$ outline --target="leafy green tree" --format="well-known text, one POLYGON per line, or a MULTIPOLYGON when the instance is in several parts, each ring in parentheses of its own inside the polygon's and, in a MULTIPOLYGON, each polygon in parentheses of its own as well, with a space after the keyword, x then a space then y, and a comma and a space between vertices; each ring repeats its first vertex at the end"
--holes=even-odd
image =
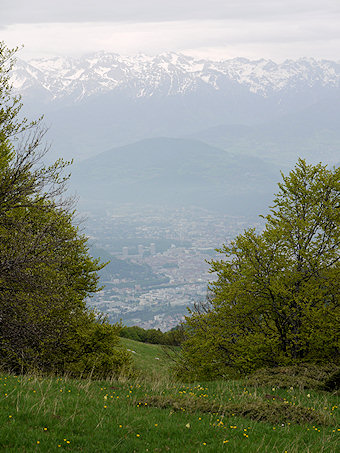
POLYGON ((266 225, 261 234, 250 228, 238 237, 229 245, 224 245, 219 251, 225 258, 211 261, 211 271, 216 272, 218 280, 210 285, 210 300, 196 308, 186 320, 188 328, 180 367, 181 372, 201 376, 216 376, 235 372, 248 372, 265 365, 273 366, 311 360, 316 361, 336 360, 339 356, 340 237, 340 168, 329 169, 321 164, 313 166, 300 159, 288 176, 284 176, 270 214, 265 217, 266 225))
POLYGON ((120 331, 120 336, 125 338, 129 338, 133 340, 142 342, 146 343, 167 345, 172 346, 179 346, 181 343, 184 337, 183 329, 179 326, 169 331, 163 333, 159 330, 153 329, 144 329, 138 326, 126 327, 125 325, 120 331))
POLYGON ((20 97, 13 96, 10 81, 10 71, 13 67, 15 50, 9 50, 4 43, 0 43, 0 358, 2 365, 15 371, 20 371, 35 367, 45 370, 77 370, 83 373, 89 372, 89 362, 97 375, 113 372, 130 360, 128 354, 118 350, 118 336, 119 326, 111 326, 104 320, 100 320, 86 307, 86 298, 99 289, 97 272, 104 266, 88 254, 87 239, 74 224, 75 216, 72 201, 64 197, 65 187, 69 175, 64 173, 70 163, 59 160, 51 166, 44 165, 43 158, 48 150, 44 144, 43 138, 45 133, 40 120, 30 123, 25 119, 19 120, 21 106, 20 97), (98 349, 98 358, 91 344, 99 335, 103 340, 103 347, 98 349))

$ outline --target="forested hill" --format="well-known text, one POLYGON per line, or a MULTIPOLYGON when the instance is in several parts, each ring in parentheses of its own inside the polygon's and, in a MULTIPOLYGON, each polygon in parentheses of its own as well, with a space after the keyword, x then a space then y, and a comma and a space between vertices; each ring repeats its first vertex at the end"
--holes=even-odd
POLYGON ((129 260, 120 259, 107 252, 103 249, 92 244, 90 247, 90 253, 92 257, 101 259, 101 262, 108 263, 104 268, 99 271, 99 274, 102 282, 111 281, 115 279, 124 280, 128 280, 136 283, 137 284, 158 284, 168 282, 168 278, 159 274, 155 274, 149 266, 145 264, 140 264, 134 263, 129 260))

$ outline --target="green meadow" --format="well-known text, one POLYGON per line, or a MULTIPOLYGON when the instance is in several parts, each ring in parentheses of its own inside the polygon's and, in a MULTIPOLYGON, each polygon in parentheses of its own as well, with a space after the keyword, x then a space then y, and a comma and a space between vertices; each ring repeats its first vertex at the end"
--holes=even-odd
POLYGON ((334 453, 339 451, 340 422, 337 393, 305 388, 301 380, 296 386, 281 386, 276 375, 275 386, 261 383, 261 379, 186 383, 180 383, 171 377, 171 355, 162 346, 139 343, 132 340, 123 339, 124 346, 132 351, 135 369, 133 377, 120 376, 106 381, 76 380, 63 376, 40 377, 36 375, 15 376, 2 373, 0 377, 0 450, 6 452, 57 452, 61 451, 84 452, 228 452, 263 452, 298 453, 317 452, 334 453))
POLYGON ((147 376, 154 375, 159 376, 168 375, 172 365, 172 361, 171 359, 176 357, 176 352, 179 351, 179 347, 168 348, 158 344, 149 344, 136 341, 126 338, 120 338, 121 342, 127 349, 131 351, 134 365, 137 372, 147 376))

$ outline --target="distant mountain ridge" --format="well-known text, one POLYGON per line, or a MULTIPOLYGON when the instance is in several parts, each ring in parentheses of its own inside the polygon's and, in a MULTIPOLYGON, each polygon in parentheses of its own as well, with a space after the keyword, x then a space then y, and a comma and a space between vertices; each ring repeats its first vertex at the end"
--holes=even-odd
POLYGON ((60 57, 37 59, 26 62, 20 59, 12 75, 15 88, 22 93, 33 88, 38 89, 51 101, 69 97, 74 101, 79 101, 84 98, 112 91, 128 92, 130 97, 136 98, 160 95, 167 96, 190 93, 206 89, 224 92, 239 86, 250 92, 266 97, 288 90, 301 90, 302 87, 339 89, 340 80, 340 63, 324 60, 317 60, 310 58, 302 58, 298 60, 287 60, 280 64, 264 59, 253 61, 243 58, 228 59, 218 62, 206 59, 200 59, 176 53, 166 53, 152 57, 141 55, 126 57, 114 53, 99 52, 78 58, 60 57))
POLYGON ((101 52, 79 58, 63 57, 47 58, 26 62, 19 60, 12 74, 12 81, 17 92, 23 95, 25 114, 29 117, 36 117, 44 113, 46 123, 50 128, 48 140, 52 142, 51 160, 61 156, 82 160, 111 148, 127 145, 144 139, 161 137, 193 138, 235 154, 253 155, 282 165, 293 164, 300 155, 314 162, 321 160, 332 163, 340 159, 340 63, 306 58, 291 60, 278 64, 268 60, 251 61, 241 57, 219 62, 172 53, 152 57, 146 56, 124 57, 116 54, 101 52))
POLYGON ((163 137, 143 140, 126 146, 115 148, 83 161, 74 166, 71 179, 72 188, 80 195, 80 204, 86 206, 117 206, 127 204, 139 206, 153 205, 177 208, 188 207, 196 207, 235 214, 251 213, 253 215, 266 209, 280 175, 279 168, 269 164, 255 157, 247 156, 236 156, 196 140, 188 139, 175 139, 163 137))

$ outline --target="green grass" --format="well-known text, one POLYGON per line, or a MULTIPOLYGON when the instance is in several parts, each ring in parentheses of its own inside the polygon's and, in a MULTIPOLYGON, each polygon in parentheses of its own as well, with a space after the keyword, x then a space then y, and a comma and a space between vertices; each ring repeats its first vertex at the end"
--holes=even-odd
MULTIPOLYGON (((120 379, 103 382, 54 377, 44 378, 24 376, 0 375, 0 452, 54 452, 61 451, 84 452, 220 452, 280 452, 299 453, 315 452, 336 453, 339 430, 338 400, 337 395, 315 390, 285 389, 270 387, 245 387, 242 381, 215 382, 190 385, 182 385, 152 372, 150 378, 120 379)), ((149 354, 154 354, 157 348, 150 348, 149 354)))
POLYGON ((324 379, 325 371, 301 368, 296 370, 282 369, 280 374, 271 370, 264 370, 243 381, 216 381, 207 383, 181 384, 170 377, 172 358, 176 351, 157 345, 146 344, 122 338, 122 345, 131 350, 135 371, 135 378, 120 377, 107 381, 76 380, 65 377, 51 377, 0 375, 0 451, 9 452, 120 452, 225 452, 333 453, 337 452, 337 441, 340 432, 337 394, 318 390, 318 379, 324 379))
POLYGON ((126 338, 121 338, 121 344, 131 351, 132 351, 132 358, 135 369, 144 373, 153 374, 167 374, 173 364, 171 358, 174 355, 177 348, 170 348, 165 346, 154 344, 150 344, 139 342, 126 338))

